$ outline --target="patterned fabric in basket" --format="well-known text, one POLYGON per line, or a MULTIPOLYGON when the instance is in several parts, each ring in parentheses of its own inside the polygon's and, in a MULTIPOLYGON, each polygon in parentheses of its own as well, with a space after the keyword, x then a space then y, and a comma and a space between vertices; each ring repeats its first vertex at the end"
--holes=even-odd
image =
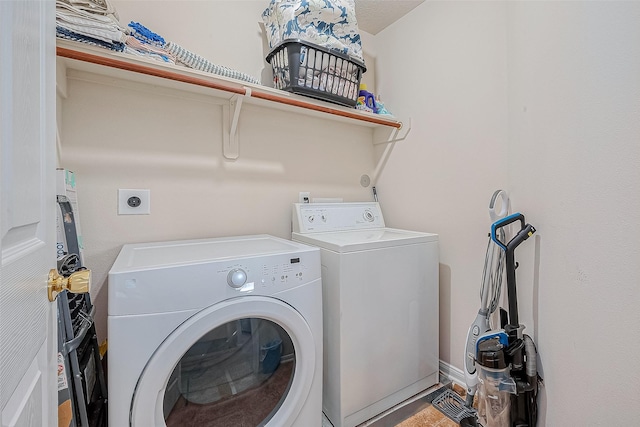
POLYGON ((298 39, 347 54, 363 62, 362 46, 355 13, 355 0, 271 0, 269 5, 261 16, 265 26, 270 48, 274 47, 284 40, 298 39))

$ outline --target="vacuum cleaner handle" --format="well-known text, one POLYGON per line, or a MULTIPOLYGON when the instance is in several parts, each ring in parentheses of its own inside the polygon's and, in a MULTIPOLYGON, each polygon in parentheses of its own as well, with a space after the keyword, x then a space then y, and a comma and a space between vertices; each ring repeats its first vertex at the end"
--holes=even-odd
POLYGON ((535 228, 529 224, 526 224, 524 215, 520 213, 516 213, 492 223, 491 232, 491 237, 494 242, 504 250, 513 250, 521 243, 535 233, 535 228), (508 243, 500 241, 497 234, 497 230, 510 224, 517 221, 520 221, 520 230, 508 243))
POLYGON ((532 236, 536 231, 534 227, 530 224, 526 224, 509 242, 507 245, 507 251, 512 251, 525 240, 532 236))
POLYGON ((491 237, 493 241, 505 251, 505 267, 507 282, 509 313, 509 323, 504 327, 511 338, 516 338, 519 328, 519 324, 517 304, 516 277, 515 270, 517 266, 514 255, 516 247, 535 233, 535 228, 529 224, 526 224, 524 215, 520 213, 516 213, 507 217, 492 224, 491 231, 491 237), (520 221, 520 229, 512 239, 507 243, 500 241, 498 237, 496 231, 516 221, 520 221))
POLYGON ((525 218, 523 214, 519 213, 515 213, 493 223, 491 227, 491 239, 506 252, 507 248, 507 243, 500 241, 497 235, 497 230, 519 220, 521 229, 525 228, 525 218))

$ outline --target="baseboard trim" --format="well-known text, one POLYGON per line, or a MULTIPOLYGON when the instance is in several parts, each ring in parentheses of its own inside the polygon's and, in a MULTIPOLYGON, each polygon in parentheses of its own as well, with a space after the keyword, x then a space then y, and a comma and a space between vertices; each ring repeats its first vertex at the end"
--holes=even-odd
POLYGON ((463 371, 441 360, 439 362, 439 369, 441 378, 443 377, 460 386, 464 389, 466 389, 466 382, 465 377, 463 371))

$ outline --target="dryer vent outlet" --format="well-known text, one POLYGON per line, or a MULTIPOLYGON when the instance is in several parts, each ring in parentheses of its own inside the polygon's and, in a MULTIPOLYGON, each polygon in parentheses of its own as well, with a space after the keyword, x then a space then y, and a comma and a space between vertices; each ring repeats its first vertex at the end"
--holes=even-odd
POLYGON ((146 215, 150 214, 150 189, 118 189, 118 215, 146 215))

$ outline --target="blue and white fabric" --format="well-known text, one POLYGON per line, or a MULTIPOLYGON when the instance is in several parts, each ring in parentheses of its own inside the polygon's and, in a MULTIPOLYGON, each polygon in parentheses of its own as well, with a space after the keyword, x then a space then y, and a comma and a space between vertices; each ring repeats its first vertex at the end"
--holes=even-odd
POLYGON ((175 58, 164 49, 165 43, 165 39, 138 22, 131 21, 128 25, 128 35, 125 42, 126 46, 125 53, 156 60, 168 63, 175 64, 175 58))
POLYGON ((227 67, 215 64, 199 55, 188 50, 173 42, 168 42, 163 48, 171 55, 176 58, 176 61, 194 69, 240 80, 256 84, 260 84, 259 80, 249 75, 227 67))
POLYGON ((277 45, 285 40, 298 39, 347 54, 364 63, 361 41, 355 13, 355 0, 271 0, 268 7, 264 10, 262 17, 265 27, 270 48, 272 49, 277 45))
POLYGON ((100 47, 108 49, 115 51, 121 52, 125 50, 125 44, 120 42, 106 42, 102 40, 93 38, 82 34, 75 33, 64 28, 58 25, 56 28, 56 37, 69 40, 81 42, 91 45, 100 47))
POLYGON ((165 38, 157 34, 138 22, 131 21, 127 27, 123 27, 120 23, 115 9, 108 0, 56 0, 56 17, 57 37, 81 42, 129 54, 173 64, 178 63, 199 70, 260 85, 259 80, 251 76, 233 69, 215 64, 200 56, 183 48, 175 43, 165 41, 165 38))

